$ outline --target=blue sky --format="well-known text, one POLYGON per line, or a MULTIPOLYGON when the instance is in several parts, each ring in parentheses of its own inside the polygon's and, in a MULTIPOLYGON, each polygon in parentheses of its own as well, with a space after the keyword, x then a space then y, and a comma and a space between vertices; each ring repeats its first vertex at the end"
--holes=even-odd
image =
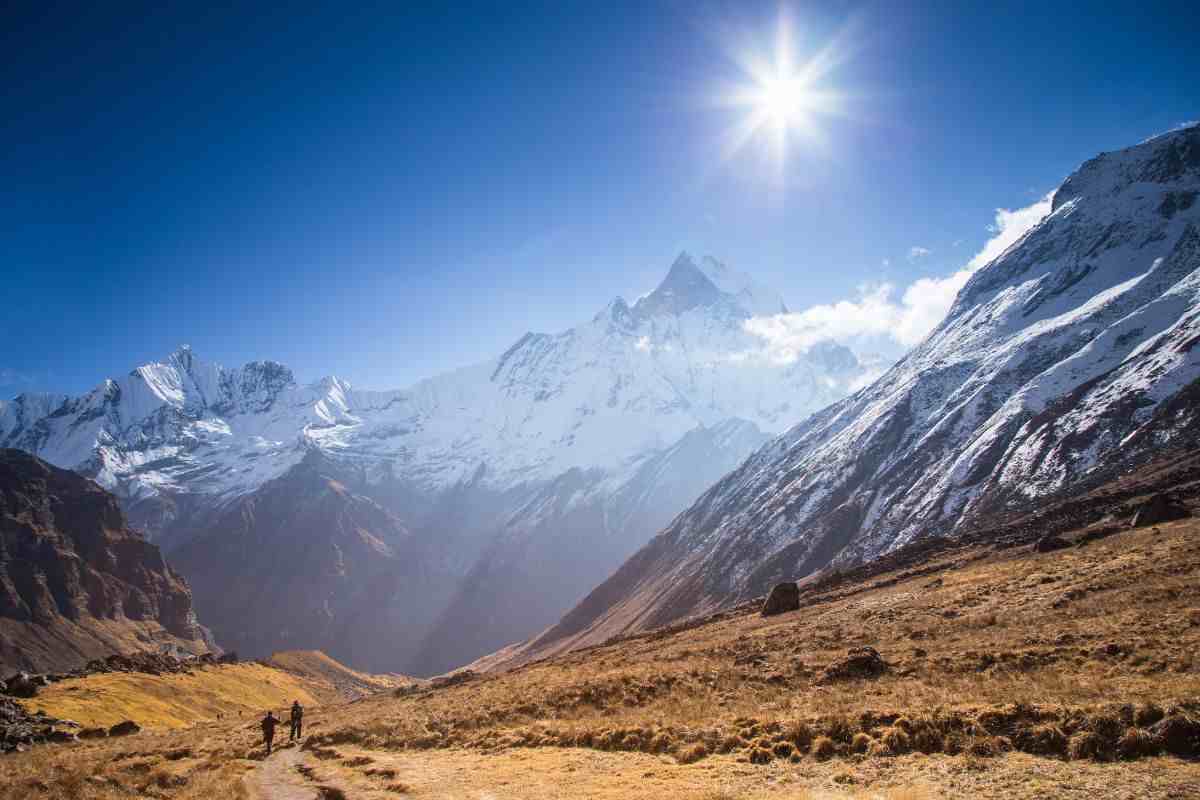
POLYGON ((224 13, 203 8, 31 4, 8 9, 1 29, 0 246, 4 296, 0 335, 0 395, 38 388, 77 392, 189 342, 201 356, 231 365, 259 357, 287 362, 303 380, 334 372, 360 385, 386 389, 497 354, 527 330, 559 330, 589 317, 615 295, 635 296, 652 288, 680 249, 713 255, 777 288, 794 310, 855 298, 864 284, 909 284, 958 271, 989 240, 997 209, 1030 206, 1086 157, 1142 140, 1200 115, 1200 67, 1192 3, 803 3, 784 7, 801 61, 832 42, 841 59, 821 80, 842 96, 839 113, 812 117, 819 140, 794 140, 781 163, 767 141, 753 141, 730 157, 726 137, 746 112, 713 102, 725 87, 747 81, 736 55, 772 55, 781 13, 778 3, 562 3, 447 5, 437 10, 346 3, 224 13))

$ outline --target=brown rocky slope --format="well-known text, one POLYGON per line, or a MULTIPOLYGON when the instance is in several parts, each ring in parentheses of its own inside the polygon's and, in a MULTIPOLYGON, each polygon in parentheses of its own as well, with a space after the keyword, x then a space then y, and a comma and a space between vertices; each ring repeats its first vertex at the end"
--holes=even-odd
POLYGON ((159 549, 129 528, 115 498, 90 480, 58 468, 20 450, 0 449, 0 669, 63 670, 111 653, 169 648, 201 653, 208 650, 193 611, 189 585, 164 561, 159 549))
POLYGON ((242 657, 265 657, 280 649, 319 649, 356 669, 383 672, 397 669, 411 643, 420 639, 432 614, 421 605, 444 603, 445 584, 421 569, 417 543, 394 513, 348 487, 333 467, 314 450, 300 465, 230 506, 205 535, 197 536, 171 554, 194 589, 197 611, 222 647, 236 650, 242 657))

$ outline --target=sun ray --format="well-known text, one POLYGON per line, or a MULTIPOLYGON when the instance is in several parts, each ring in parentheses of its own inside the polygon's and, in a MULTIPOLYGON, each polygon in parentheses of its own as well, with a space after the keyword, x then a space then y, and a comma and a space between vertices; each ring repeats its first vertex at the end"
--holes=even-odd
POLYGON ((745 81, 717 91, 711 99, 715 105, 742 111, 742 115, 723 138, 722 160, 729 160, 759 140, 776 164, 781 175, 791 150, 801 146, 821 151, 829 145, 819 121, 821 117, 836 117, 846 115, 846 95, 829 84, 829 77, 853 54, 846 27, 806 58, 802 58, 794 20, 784 10, 778 19, 769 50, 743 45, 732 49, 730 57, 744 75, 745 81))

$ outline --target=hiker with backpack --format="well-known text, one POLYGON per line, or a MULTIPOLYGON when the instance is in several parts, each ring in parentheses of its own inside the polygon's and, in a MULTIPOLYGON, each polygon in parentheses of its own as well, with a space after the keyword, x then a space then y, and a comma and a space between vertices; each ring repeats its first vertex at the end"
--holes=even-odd
POLYGON ((302 737, 302 727, 303 709, 298 700, 295 700, 291 708, 290 725, 291 723, 290 740, 294 740, 302 737))
POLYGON ((271 756, 273 739, 276 726, 279 722, 278 718, 274 717, 273 712, 268 711, 266 715, 261 722, 261 726, 263 734, 266 753, 267 756, 271 756))

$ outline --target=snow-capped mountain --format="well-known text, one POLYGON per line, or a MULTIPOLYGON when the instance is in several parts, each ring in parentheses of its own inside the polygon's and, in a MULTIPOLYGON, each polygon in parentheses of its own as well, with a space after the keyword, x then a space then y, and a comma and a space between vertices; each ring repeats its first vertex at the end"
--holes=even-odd
MULTIPOLYGON (((710 257, 698 261, 683 253, 657 288, 631 305, 617 297, 590 321, 558 334, 527 334, 496 359, 435 377, 399 391, 362 391, 335 377, 300 386, 288 368, 267 360, 229 369, 202 360, 187 347, 80 396, 24 395, 0 404, 0 445, 21 448, 92 477, 121 498, 132 519, 170 552, 196 537, 207 537, 236 503, 297 468, 311 451, 322 455, 323 476, 384 507, 419 542, 430 573, 458 579, 480 570, 479 557, 510 565, 522 560, 540 567, 518 570, 525 581, 556 581, 563 559, 543 552, 572 544, 568 560, 581 564, 562 591, 546 592, 541 606, 515 609, 497 585, 480 610, 470 598, 452 597, 449 620, 487 611, 497 631, 527 636, 554 619, 706 487, 765 440, 846 394, 865 373, 851 351, 826 341, 786 367, 769 361, 743 323, 754 315, 786 312, 782 299, 710 257), (705 440, 706 457, 662 462, 690 437, 705 440), (653 500, 660 488, 670 500, 653 500)), ((453 666, 435 652, 424 657, 428 665, 453 666)), ((239 636, 239 641, 263 641, 269 636, 239 636)))
POLYGON ((556 626, 525 649, 530 653, 595 642, 622 631, 644 629, 761 593, 777 580, 799 578, 829 565, 866 561, 922 536, 951 533, 990 513, 1019 507, 1071 489, 1144 456, 1149 449, 1196 444, 1200 427, 1200 202, 1200 127, 1192 126, 1086 162, 1057 189, 1050 214, 1010 248, 970 277, 944 321, 914 350, 871 385, 809 418, 771 442, 717 483, 556 626))

